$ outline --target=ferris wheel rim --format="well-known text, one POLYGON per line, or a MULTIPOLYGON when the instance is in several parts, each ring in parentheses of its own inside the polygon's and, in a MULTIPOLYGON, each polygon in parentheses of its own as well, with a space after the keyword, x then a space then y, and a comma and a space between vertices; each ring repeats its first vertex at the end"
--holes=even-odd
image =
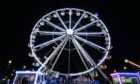
MULTIPOLYGON (((111 41, 110 35, 106 26, 98 17, 90 12, 87 11, 85 12, 93 16, 99 20, 103 25, 105 28, 105 30, 109 33, 107 34, 109 38, 108 37, 109 43, 108 45, 107 48, 108 46, 106 54, 102 57, 104 58, 100 58, 102 59, 97 65, 97 66, 91 68, 91 69, 83 71, 76 73, 72 73, 68 74, 71 76, 75 76, 84 74, 89 72, 96 68, 98 66, 102 64, 105 60, 109 52, 110 46, 111 46, 111 42, 110 39, 111 41)), ((33 38, 32 37, 33 32, 38 24, 42 19, 43 18, 44 18, 49 15, 55 12, 56 11, 53 11, 45 15, 38 21, 37 22, 33 28, 32 32, 31 33, 30 38, 33 38)), ((37 62, 41 65, 43 64, 38 58, 33 49, 31 49, 31 51, 33 55, 37 62)), ((84 10, 76 8, 64 8, 56 10, 57 11, 70 9, 73 10, 79 10, 83 12, 84 10)), ((31 39, 30 40, 30 48, 34 47, 33 46, 33 45, 31 41, 31 39)), ((61 75, 65 75, 66 77, 67 74, 60 73, 61 75)), ((55 70, 54 72, 56 72, 55 70)))

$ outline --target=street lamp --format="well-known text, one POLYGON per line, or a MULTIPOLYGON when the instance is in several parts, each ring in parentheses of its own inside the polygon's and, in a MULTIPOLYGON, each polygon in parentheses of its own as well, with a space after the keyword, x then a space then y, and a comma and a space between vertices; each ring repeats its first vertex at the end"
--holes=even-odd
POLYGON ((9 59, 8 64, 11 64, 12 62, 12 60, 10 60, 9 59))
POLYGON ((128 59, 127 59, 124 60, 126 64, 128 61, 128 59))

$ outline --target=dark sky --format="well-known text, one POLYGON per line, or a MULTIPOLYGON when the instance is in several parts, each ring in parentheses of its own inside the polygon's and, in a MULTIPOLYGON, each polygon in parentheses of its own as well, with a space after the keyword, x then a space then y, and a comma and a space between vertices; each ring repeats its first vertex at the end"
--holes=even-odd
POLYGON ((27 67, 30 67, 32 62, 32 58, 28 57, 28 52, 29 54, 30 50, 27 45, 29 41, 29 36, 32 29, 35 23, 44 15, 49 12, 59 8, 63 8, 68 7, 84 9, 93 13, 97 13, 99 14, 99 18, 101 18, 107 26, 111 36, 112 40, 113 49, 111 51, 112 59, 107 61, 106 62, 108 66, 108 69, 111 73, 113 69, 122 70, 122 66, 125 65, 123 61, 125 57, 137 63, 140 61, 140 29, 139 31, 140 25, 139 20, 140 20, 138 12, 139 12, 139 10, 136 4, 136 2, 131 2, 127 0, 127 2, 122 2, 121 0, 113 1, 115 0, 108 1, 110 0, 24 0, 20 2, 3 2, 4 6, 0 7, 2 8, 1 12, 1 16, 0 21, 1 19, 0 38, 1 38, 0 43, 0 73, 3 73, 7 65, 7 61, 12 58, 13 62, 12 66, 10 66, 10 69, 14 69, 18 70, 22 68, 22 65, 27 65, 27 67))

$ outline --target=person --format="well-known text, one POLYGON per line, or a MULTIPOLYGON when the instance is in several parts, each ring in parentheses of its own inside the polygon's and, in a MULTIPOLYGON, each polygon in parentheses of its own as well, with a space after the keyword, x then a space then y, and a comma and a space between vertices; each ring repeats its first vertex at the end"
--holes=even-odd
POLYGON ((29 76, 29 84, 33 84, 34 83, 34 79, 35 79, 34 75, 30 75, 32 76, 29 76))

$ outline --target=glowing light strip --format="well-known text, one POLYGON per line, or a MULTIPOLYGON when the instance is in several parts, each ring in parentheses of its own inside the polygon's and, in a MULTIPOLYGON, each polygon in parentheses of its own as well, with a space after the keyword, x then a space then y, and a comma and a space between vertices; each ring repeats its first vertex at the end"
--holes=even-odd
POLYGON ((16 71, 16 74, 39 74, 43 75, 43 73, 36 71, 16 71))
POLYGON ((129 73, 125 72, 127 73, 119 72, 117 73, 113 73, 109 75, 114 76, 118 74, 121 75, 140 75, 139 73, 129 73))

